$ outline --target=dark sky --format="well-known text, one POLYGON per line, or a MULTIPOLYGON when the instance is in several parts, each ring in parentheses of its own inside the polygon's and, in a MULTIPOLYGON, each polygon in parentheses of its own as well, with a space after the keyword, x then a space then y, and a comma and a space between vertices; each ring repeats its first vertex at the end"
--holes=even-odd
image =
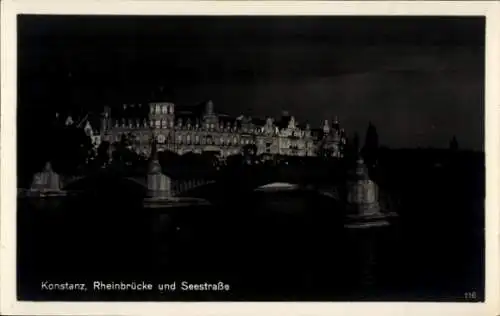
POLYGON ((446 147, 451 137, 456 134, 461 148, 483 149, 484 100, 484 18, 433 17, 199 17, 21 16, 19 20, 19 127, 21 132, 40 127, 43 115, 52 115, 58 109, 99 109, 105 104, 147 102, 154 91, 164 86, 165 100, 188 106, 212 98, 217 111, 235 115, 245 111, 257 116, 277 116, 286 109, 301 122, 307 121, 314 126, 337 115, 349 134, 356 131, 363 135, 370 120, 377 126, 381 144, 393 147, 446 147))

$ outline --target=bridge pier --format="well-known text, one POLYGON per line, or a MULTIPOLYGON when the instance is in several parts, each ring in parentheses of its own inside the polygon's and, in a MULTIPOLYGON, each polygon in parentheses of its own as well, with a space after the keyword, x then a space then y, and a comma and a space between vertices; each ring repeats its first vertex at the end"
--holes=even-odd
MULTIPOLYGON (((173 188, 172 179, 166 175, 162 173, 162 169, 158 159, 158 156, 156 150, 156 143, 153 141, 152 155, 148 169, 147 180, 147 196, 144 200, 143 205, 146 208, 164 208, 179 207, 199 205, 206 205, 210 203, 202 199, 184 197, 186 198, 175 197, 173 194, 173 188)), ((182 193, 189 185, 192 180, 188 180, 179 182, 179 192, 182 193)))
POLYGON ((367 170, 362 158, 359 158, 355 170, 347 184, 347 202, 346 209, 347 211, 345 228, 356 229, 375 227, 385 226, 389 225, 386 215, 382 213, 380 208, 378 186, 369 178, 367 170))
POLYGON ((167 203, 171 201, 172 195, 172 182, 169 177, 162 173, 162 169, 160 164, 158 158, 156 151, 152 150, 153 154, 148 168, 147 181, 147 196, 144 202, 144 206, 148 208, 165 207, 167 203))
POLYGON ((149 173, 147 177, 148 192, 148 196, 152 198, 172 198, 172 183, 171 179, 167 176, 161 173, 157 174, 153 174, 149 173))
POLYGON ((68 196, 68 192, 62 189, 62 180, 60 175, 54 171, 50 162, 47 162, 42 171, 37 173, 33 176, 33 180, 31 186, 28 190, 22 189, 18 191, 18 197, 26 199, 37 207, 52 209, 55 208, 61 204, 63 199, 68 196))
POLYGON ((59 194, 63 192, 61 188, 61 177, 57 173, 53 171, 51 163, 47 162, 42 171, 37 173, 34 175, 30 191, 34 192, 47 193, 54 193, 59 194))

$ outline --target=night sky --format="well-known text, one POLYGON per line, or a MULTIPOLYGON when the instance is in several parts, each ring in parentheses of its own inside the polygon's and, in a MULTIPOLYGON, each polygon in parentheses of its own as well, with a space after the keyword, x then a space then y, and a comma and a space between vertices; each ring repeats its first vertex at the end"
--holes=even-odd
POLYGON ((116 17, 21 16, 18 23, 19 87, 18 123, 20 140, 46 125, 45 120, 53 116, 55 111, 72 111, 82 108, 98 110, 105 104, 146 103, 163 87, 163 100, 182 105, 193 105, 208 99, 213 100, 216 111, 236 116, 243 112, 258 116, 279 116, 284 109, 301 121, 319 127, 323 119, 331 120, 336 114, 349 134, 357 132, 363 135, 370 120, 377 126, 381 144, 391 147, 447 147, 450 139, 456 135, 461 148, 482 150, 484 140, 484 18, 352 17, 116 17))

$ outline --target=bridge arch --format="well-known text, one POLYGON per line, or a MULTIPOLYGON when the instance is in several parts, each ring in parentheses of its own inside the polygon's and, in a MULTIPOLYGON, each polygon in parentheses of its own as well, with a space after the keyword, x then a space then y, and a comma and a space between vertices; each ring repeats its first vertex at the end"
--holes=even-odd
POLYGON ((299 184, 294 183, 284 182, 272 182, 267 184, 261 185, 254 189, 254 191, 261 192, 269 191, 284 190, 296 190, 300 188, 299 184))
POLYGON ((83 177, 73 178, 63 184, 62 189, 69 191, 76 190, 74 191, 99 192, 106 195, 106 193, 116 195, 133 194, 142 195, 147 192, 147 186, 146 181, 131 177, 124 177, 116 175, 104 174, 94 175, 83 177))

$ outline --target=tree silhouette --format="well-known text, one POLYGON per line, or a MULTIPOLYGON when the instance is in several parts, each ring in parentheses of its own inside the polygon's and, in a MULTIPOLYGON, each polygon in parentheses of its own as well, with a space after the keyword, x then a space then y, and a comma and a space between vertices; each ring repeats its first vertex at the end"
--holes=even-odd
POLYGON ((219 152, 213 151, 203 151, 201 154, 201 155, 200 159, 203 166, 209 169, 215 168, 217 165, 219 161, 218 156, 219 152))
POLYGON ((226 158, 226 162, 225 163, 226 169, 231 169, 238 168, 243 164, 244 160, 244 156, 240 155, 233 155, 226 158))
POLYGON ((453 136, 453 137, 450 142, 450 145, 449 146, 452 151, 457 151, 459 148, 458 142, 456 136, 453 136))
POLYGON ((248 164, 254 164, 257 158, 257 146, 254 144, 248 144, 244 146, 243 145, 242 151, 244 159, 244 162, 248 164))
POLYGON ((97 151, 97 156, 96 158, 97 164, 100 168, 101 167, 107 164, 111 158, 109 154, 110 143, 108 141, 104 141, 98 146, 97 151))
POLYGON ((356 154, 359 152, 360 148, 360 138, 358 133, 356 131, 353 136, 353 140, 352 145, 353 145, 352 149, 354 150, 356 154))
POLYGON ((323 143, 318 146, 318 148, 317 155, 322 158, 331 158, 334 152, 333 148, 328 147, 323 143))
POLYGON ((169 150, 166 150, 158 152, 158 158, 161 165, 164 173, 175 177, 178 177, 182 170, 183 165, 182 164, 182 157, 175 152, 169 150))
POLYGON ((119 142, 114 142, 114 150, 112 153, 112 162, 115 167, 118 167, 124 170, 129 169, 135 167, 140 160, 140 156, 134 151, 132 150, 132 146, 135 136, 131 133, 123 134, 119 142))
POLYGON ((60 170, 61 173, 66 174, 77 174, 81 172, 86 165, 91 152, 93 149, 91 138, 85 134, 84 130, 75 126, 65 126, 63 127, 57 127, 53 129, 51 139, 48 150, 51 153, 49 158, 53 163, 56 169, 60 170))
POLYGON ((377 161, 377 156, 379 147, 378 138, 378 134, 375 126, 370 121, 366 133, 364 146, 362 150, 362 154, 366 164, 369 166, 374 166, 377 161))
POLYGON ((359 140, 359 135, 356 131, 351 137, 347 138, 347 143, 346 141, 345 149, 344 160, 350 162, 352 162, 358 157, 360 149, 359 140))

